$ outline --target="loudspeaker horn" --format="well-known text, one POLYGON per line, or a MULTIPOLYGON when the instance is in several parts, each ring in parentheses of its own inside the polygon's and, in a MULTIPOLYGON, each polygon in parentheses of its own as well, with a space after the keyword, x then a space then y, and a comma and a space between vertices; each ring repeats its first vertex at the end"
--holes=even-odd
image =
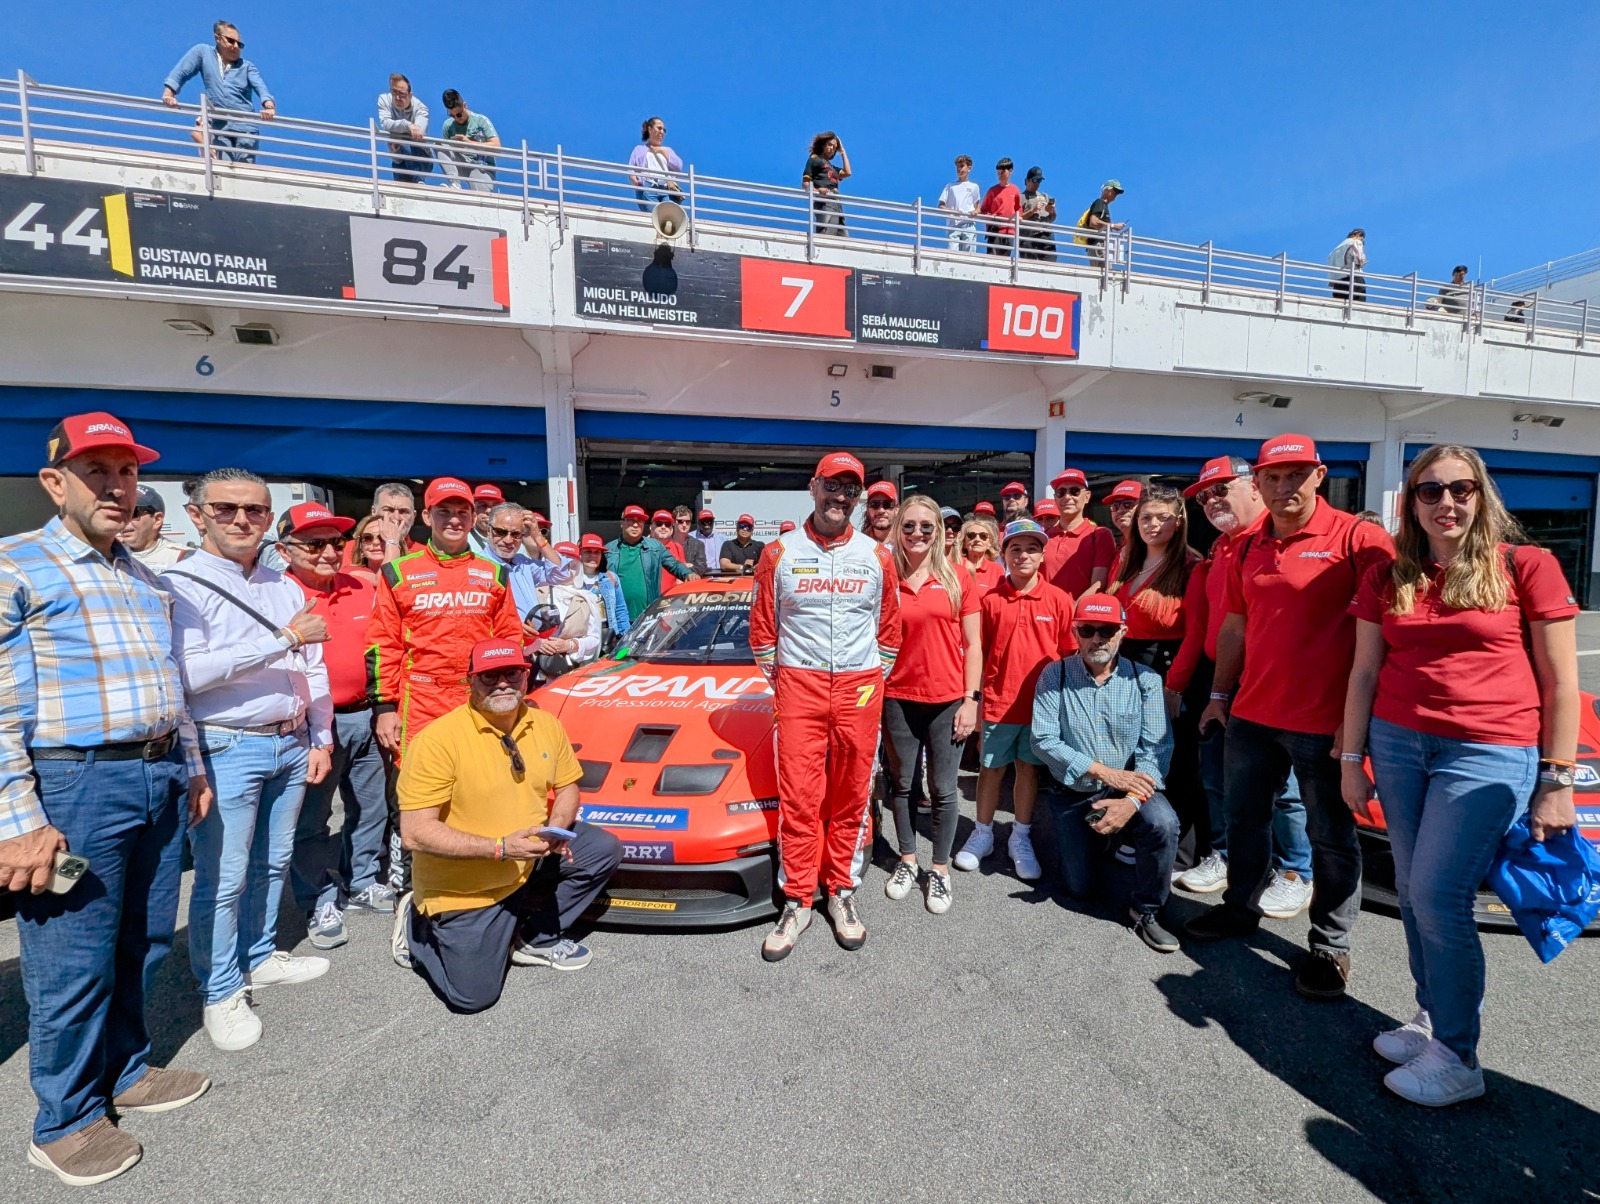
POLYGON ((658 203, 652 211, 652 222, 658 238, 669 241, 675 240, 681 237, 687 229, 688 217, 682 206, 671 200, 658 203))

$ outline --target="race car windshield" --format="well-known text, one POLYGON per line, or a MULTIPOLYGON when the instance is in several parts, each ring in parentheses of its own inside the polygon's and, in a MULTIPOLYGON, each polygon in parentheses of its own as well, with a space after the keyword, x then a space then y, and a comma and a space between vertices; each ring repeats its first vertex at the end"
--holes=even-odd
POLYGON ((690 593, 661 598, 651 605, 629 632, 628 659, 688 663, 752 663, 749 641, 749 617, 752 595, 748 592, 698 594, 690 593))

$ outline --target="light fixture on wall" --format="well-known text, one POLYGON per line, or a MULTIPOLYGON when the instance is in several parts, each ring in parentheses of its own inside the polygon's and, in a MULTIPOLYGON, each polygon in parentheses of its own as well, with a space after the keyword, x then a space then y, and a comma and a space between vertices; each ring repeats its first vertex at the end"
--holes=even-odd
POLYGON ((848 371, 848 365, 836 363, 829 366, 827 372, 830 377, 841 378, 847 375, 848 371))
POLYGON ((213 328, 200 320, 189 318, 171 318, 163 320, 165 324, 169 329, 187 336, 210 338, 214 333, 213 328))
POLYGON ((258 322, 232 326, 232 334, 238 344, 260 346, 276 346, 279 341, 278 332, 270 324, 258 322))
POLYGON ((1288 408, 1292 400, 1289 396, 1257 391, 1239 393, 1235 395, 1235 400, 1241 402, 1256 402, 1277 409, 1288 408))
POLYGON ((1543 425, 1553 429, 1561 427, 1566 422, 1564 418, 1550 415, 1536 414, 1528 412, 1514 414, 1513 421, 1517 423, 1530 423, 1534 425, 1543 425))

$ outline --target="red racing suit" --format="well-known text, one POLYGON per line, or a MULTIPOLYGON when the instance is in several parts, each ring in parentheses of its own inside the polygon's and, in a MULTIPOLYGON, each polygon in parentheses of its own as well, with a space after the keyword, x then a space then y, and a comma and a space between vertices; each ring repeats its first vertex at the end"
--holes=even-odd
POLYGON ((891 552, 852 527, 834 541, 821 538, 810 521, 765 546, 756 566, 749 638, 758 665, 773 683, 779 803, 780 886, 786 897, 811 907, 819 879, 831 893, 858 885, 870 847, 870 786, 877 758, 885 679, 892 668, 901 642, 897 574, 891 552))
POLYGON ((525 635, 503 566, 470 550, 454 556, 439 553, 431 542, 420 550, 398 557, 383 566, 367 634, 366 660, 368 692, 379 714, 398 710, 401 721, 401 753, 423 726, 468 701, 467 668, 472 647, 481 640, 500 637, 521 646, 525 635))

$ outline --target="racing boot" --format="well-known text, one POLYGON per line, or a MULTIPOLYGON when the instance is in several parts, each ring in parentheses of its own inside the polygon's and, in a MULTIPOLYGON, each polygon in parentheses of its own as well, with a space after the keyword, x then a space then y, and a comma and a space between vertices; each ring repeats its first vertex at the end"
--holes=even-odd
POLYGON ((762 958, 770 963, 784 959, 791 952, 799 937, 810 925, 813 915, 812 908, 801 906, 798 901, 790 899, 786 901, 776 925, 763 942, 762 958))
POLYGON ((858 914, 854 890, 842 890, 830 896, 827 905, 829 916, 832 921, 837 942, 844 949, 853 951, 863 947, 866 936, 866 929, 858 914))

